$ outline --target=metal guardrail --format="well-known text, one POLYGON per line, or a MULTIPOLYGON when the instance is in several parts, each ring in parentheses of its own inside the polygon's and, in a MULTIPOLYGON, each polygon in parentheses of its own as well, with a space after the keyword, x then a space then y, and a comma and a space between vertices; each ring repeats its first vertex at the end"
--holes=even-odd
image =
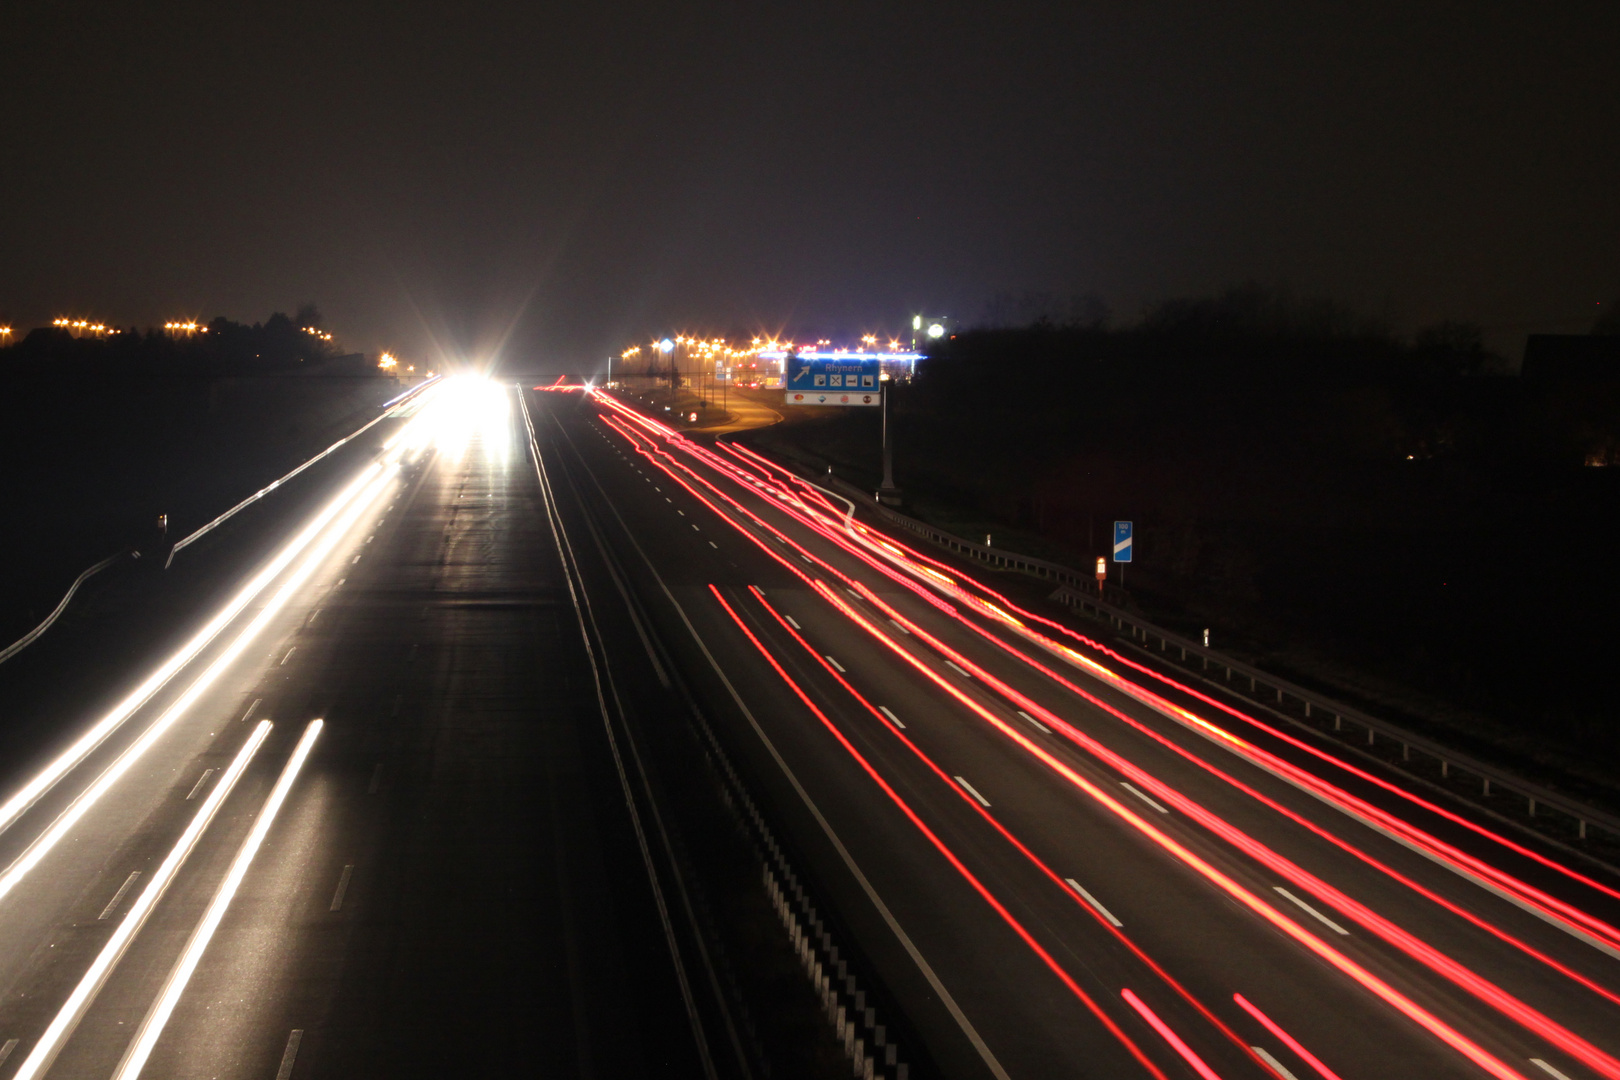
MULTIPOLYGON (((886 520, 945 548, 987 563, 997 568, 1015 570, 1065 586, 1078 588, 1095 587, 1095 578, 1067 566, 966 540, 946 531, 898 512, 883 504, 867 492, 835 476, 827 478, 834 487, 860 500, 886 520)), ((1106 595, 1118 595, 1117 586, 1106 586, 1106 595)))
POLYGON ((1382 720, 1173 633, 1106 600, 1117 591, 1111 588, 1099 599, 1096 580, 1070 567, 968 541, 885 506, 869 493, 838 477, 827 477, 828 483, 862 502, 882 518, 947 549, 999 568, 1021 572, 1059 584, 1051 598, 1068 606, 1089 610, 1147 644, 1158 638, 1161 653, 1175 647, 1183 658, 1199 657, 1205 669, 1223 669, 1228 683, 1235 677, 1249 680, 1251 693, 1274 692, 1279 705, 1290 699, 1302 703, 1305 717, 1312 718, 1317 710, 1333 717, 1334 731, 1343 732, 1346 724, 1365 732, 1367 745, 1375 745, 1380 738, 1401 746, 1403 761, 1410 762, 1413 751, 1439 762, 1442 778, 1456 771, 1481 779, 1483 797, 1498 789, 1524 798, 1528 816, 1534 819, 1541 810, 1554 810, 1575 821, 1579 837, 1584 839, 1593 825, 1620 839, 1620 817, 1519 777, 1390 722, 1382 720))
POLYGON ((168 569, 179 552, 246 508, 282 486, 310 467, 359 436, 386 417, 390 409, 437 381, 442 376, 435 376, 380 406, 382 412, 360 428, 346 436, 276 480, 248 497, 172 545, 163 567, 168 569))
POLYGON ((1620 838, 1620 817, 1577 801, 1545 787, 1523 779, 1420 734, 1368 714, 1170 632, 1084 592, 1061 586, 1051 598, 1068 606, 1089 609, 1147 644, 1158 638, 1161 652, 1176 648, 1184 660, 1190 657, 1201 659, 1204 669, 1222 669, 1229 684, 1235 676, 1249 681, 1250 692, 1257 695, 1263 691, 1274 693, 1279 706, 1290 699, 1302 704, 1305 718, 1311 718, 1316 710, 1333 717, 1333 731, 1343 732, 1346 724, 1365 732, 1367 745, 1375 745, 1380 737, 1401 747, 1403 761, 1410 761, 1414 751, 1438 762, 1442 777, 1449 777, 1454 770, 1480 778, 1484 797, 1499 789, 1525 799, 1528 816, 1534 818, 1541 809, 1553 809, 1575 820, 1580 838, 1586 838, 1589 826, 1597 826, 1620 838))
POLYGON ((54 610, 37 626, 15 642, 0 652, 0 663, 4 663, 30 645, 48 630, 66 609, 77 590, 86 580, 123 558, 128 552, 122 551, 104 559, 83 571, 74 581, 54 610))

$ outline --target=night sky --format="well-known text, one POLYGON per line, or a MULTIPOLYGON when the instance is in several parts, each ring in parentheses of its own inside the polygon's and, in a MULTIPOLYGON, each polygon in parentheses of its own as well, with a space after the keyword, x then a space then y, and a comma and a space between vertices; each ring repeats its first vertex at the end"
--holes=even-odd
POLYGON ((427 358, 492 351, 574 370, 655 330, 895 330, 916 309, 974 321, 997 292, 1097 293, 1124 319, 1165 296, 1208 293, 1248 279, 1341 300, 1406 330, 1446 316, 1481 322, 1492 344, 1516 358, 1526 331, 1582 332, 1620 291, 1620 5, 1527 3, 1263 4, 339 3, 82 3, 9 0, 0 20, 0 318, 23 328, 72 312, 121 325, 216 314, 251 321, 312 299, 348 345, 427 358))

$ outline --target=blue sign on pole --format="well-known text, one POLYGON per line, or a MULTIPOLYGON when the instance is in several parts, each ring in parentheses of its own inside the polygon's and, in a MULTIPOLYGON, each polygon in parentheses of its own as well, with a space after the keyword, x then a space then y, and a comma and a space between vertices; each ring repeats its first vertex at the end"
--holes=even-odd
POLYGON ((1129 521, 1115 521, 1114 525, 1113 542, 1113 560, 1117 563, 1128 563, 1132 561, 1132 551, 1133 523, 1129 521))
POLYGON ((787 404, 808 405, 874 406, 881 404, 881 359, 857 354, 841 356, 812 358, 788 354, 785 384, 787 404))

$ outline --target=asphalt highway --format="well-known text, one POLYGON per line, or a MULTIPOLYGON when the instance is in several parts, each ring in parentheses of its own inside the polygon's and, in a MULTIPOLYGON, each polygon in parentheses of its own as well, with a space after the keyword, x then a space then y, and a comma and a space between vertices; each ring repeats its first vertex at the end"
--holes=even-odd
POLYGON ((1613 876, 1387 776, 1348 767, 1331 749, 1267 727, 1037 613, 1018 611, 974 575, 856 516, 847 502, 727 443, 689 440, 607 397, 573 390, 532 394, 541 450, 618 551, 652 618, 706 688, 730 741, 810 857, 839 910, 949 1076, 1620 1077, 1620 892, 1613 876))
POLYGON ((234 585, 199 589, 183 633, 148 626, 154 646, 133 651, 110 678, 102 655, 54 655, 51 678, 107 681, 84 714, 56 717, 66 735, 7 771, 5 816, 0 842, 0 1076, 392 1077, 530 1073, 603 1076, 700 1073, 692 1035, 601 735, 602 721, 579 678, 580 649, 565 581, 508 388, 448 385, 409 402, 326 466, 316 497, 254 509, 218 558, 244 560, 234 585), (178 660, 148 698, 127 695, 212 618, 218 633, 178 660), (70 742, 101 722, 101 739, 76 754, 70 742))
POLYGON ((1620 883, 1610 874, 1243 710, 1048 611, 1015 604, 989 577, 908 543, 837 496, 723 438, 683 436, 611 397, 575 389, 528 390, 463 378, 426 391, 195 552, 212 573, 158 578, 180 598, 147 623, 126 614, 121 650, 59 648, 28 661, 49 693, 15 701, 0 784, 0 1080, 16 1077, 821 1076, 864 1076, 1257 1078, 1620 1077, 1620 883))

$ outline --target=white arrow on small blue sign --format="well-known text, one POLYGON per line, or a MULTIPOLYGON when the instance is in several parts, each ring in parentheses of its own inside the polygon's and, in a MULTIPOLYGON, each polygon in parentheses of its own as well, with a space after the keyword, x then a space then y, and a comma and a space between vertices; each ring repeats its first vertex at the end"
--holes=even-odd
POLYGON ((1132 545, 1133 523, 1129 521, 1115 521, 1114 525, 1113 560, 1117 563, 1128 563, 1132 561, 1132 545))

